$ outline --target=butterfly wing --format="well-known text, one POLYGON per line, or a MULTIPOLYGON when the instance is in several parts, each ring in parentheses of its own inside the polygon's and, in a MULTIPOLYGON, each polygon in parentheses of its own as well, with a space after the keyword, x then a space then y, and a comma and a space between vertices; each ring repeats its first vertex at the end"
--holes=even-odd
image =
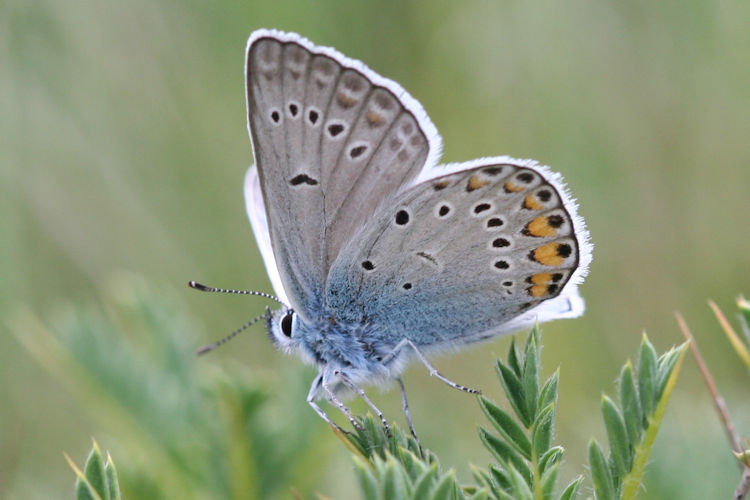
POLYGON ((280 276, 272 248, 266 213, 256 167, 252 165, 245 174, 244 191, 247 212, 255 238, 269 276, 275 294, 284 304, 289 304, 289 300, 282 285, 280 276))
POLYGON ((584 309, 576 287, 584 275, 591 257, 591 248, 582 219, 577 216, 575 204, 567 194, 558 175, 529 161, 495 158, 428 170, 415 185, 378 211, 372 220, 341 253, 331 270, 325 295, 333 315, 341 323, 363 323, 371 326, 384 343, 392 345, 405 337, 426 348, 438 348, 480 340, 522 328, 532 322, 579 315, 584 309))
POLYGON ((349 59, 332 49, 317 47, 295 34, 261 30, 253 33, 248 42, 246 69, 248 121, 270 242, 279 277, 291 305, 305 320, 322 310, 324 286, 331 265, 346 242, 373 216, 378 205, 416 178, 423 166, 435 164, 440 148, 439 137, 420 105, 395 83, 379 76, 357 61, 349 59))

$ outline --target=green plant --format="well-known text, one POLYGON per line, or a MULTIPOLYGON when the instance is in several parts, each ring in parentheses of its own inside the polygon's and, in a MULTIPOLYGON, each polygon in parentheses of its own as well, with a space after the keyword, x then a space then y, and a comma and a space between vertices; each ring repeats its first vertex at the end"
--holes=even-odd
MULTIPOLYGON (((540 331, 535 327, 528 336, 522 353, 513 341, 506 362, 497 361, 497 374, 514 414, 509 413, 485 397, 479 397, 479 403, 495 432, 480 427, 479 436, 496 461, 487 469, 475 468, 476 485, 460 485, 452 470, 442 471, 436 457, 428 451, 422 452, 415 441, 396 430, 391 437, 372 418, 362 419, 363 430, 342 437, 355 451, 355 462, 363 496, 367 499, 458 499, 491 498, 501 500, 573 500, 577 495, 584 476, 575 477, 556 495, 557 476, 564 449, 553 442, 559 375, 557 371, 542 383, 539 378, 541 367, 540 331)), ((660 357, 644 334, 640 348, 637 371, 629 361, 622 369, 619 378, 619 405, 605 394, 602 399, 602 411, 611 453, 607 457, 599 444, 593 439, 589 446, 589 463, 595 499, 633 499, 642 483, 646 463, 675 383, 687 344, 669 350, 660 357)))
POLYGON ((65 456, 76 475, 75 488, 74 486, 76 500, 121 500, 118 476, 112 458, 108 452, 105 459, 101 453, 98 444, 94 441, 90 452, 82 471, 66 454, 65 456))
MULTIPOLYGON (((100 303, 66 308, 53 319, 55 334, 29 310, 20 310, 11 320, 12 331, 29 352, 66 387, 102 430, 108 433, 118 460, 117 475, 108 453, 105 460, 95 445, 82 471, 75 467, 77 478, 75 490, 77 498, 118 498, 115 485, 120 484, 123 498, 222 498, 245 499, 288 498, 290 483, 302 491, 314 490, 311 479, 325 473, 330 442, 316 415, 307 408, 304 399, 309 373, 286 373, 283 393, 275 392, 274 405, 268 404, 266 381, 251 377, 241 369, 217 370, 210 364, 196 362, 191 323, 164 294, 131 277, 114 280, 100 303)), ((479 438, 495 459, 487 468, 473 467, 474 482, 466 485, 451 468, 443 468, 436 456, 394 425, 390 434, 372 417, 361 418, 362 429, 339 435, 354 454, 354 464, 362 494, 365 499, 575 499, 583 483, 583 476, 577 476, 558 489, 558 473, 565 449, 553 442, 558 393, 559 372, 542 381, 540 331, 534 327, 522 348, 513 341, 506 360, 496 362, 496 372, 510 407, 509 411, 484 396, 478 399, 489 425, 479 429, 479 438)), ((626 363, 620 373, 618 398, 602 398, 602 408, 609 445, 608 456, 595 440, 589 445, 590 469, 595 499, 632 499, 642 481, 644 468, 677 376, 685 345, 658 356, 644 335, 636 364, 626 363)))

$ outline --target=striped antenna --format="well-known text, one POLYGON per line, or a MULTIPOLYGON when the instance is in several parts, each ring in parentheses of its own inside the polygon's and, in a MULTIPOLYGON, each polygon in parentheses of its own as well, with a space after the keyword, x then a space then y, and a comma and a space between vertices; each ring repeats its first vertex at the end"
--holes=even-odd
POLYGON ((195 281, 189 281, 188 286, 199 291, 210 292, 214 292, 256 296, 263 297, 274 301, 288 308, 290 307, 275 296, 264 292, 244 290, 226 289, 206 286, 195 281))
POLYGON ((243 325, 239 328, 223 338, 211 344, 205 346, 201 348, 196 351, 197 355, 202 355, 211 351, 219 347, 233 338, 257 322, 265 318, 266 314, 264 313, 254 318, 243 325))

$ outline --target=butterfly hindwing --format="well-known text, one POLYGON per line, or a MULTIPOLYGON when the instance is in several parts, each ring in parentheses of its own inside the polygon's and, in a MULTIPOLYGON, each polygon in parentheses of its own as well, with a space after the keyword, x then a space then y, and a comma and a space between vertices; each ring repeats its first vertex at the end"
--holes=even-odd
MULTIPOLYGON (((538 304, 558 297, 570 282, 568 293, 573 296, 582 258, 573 205, 549 171, 532 163, 501 158, 469 163, 467 168, 445 175, 430 178, 412 187, 376 213, 373 219, 346 247, 332 269, 326 292, 326 300, 338 321, 371 324, 394 342, 406 336, 422 346, 443 346, 486 338, 505 332, 515 318, 533 311, 538 304)), ((587 243, 583 242, 584 258, 589 259, 587 243)))

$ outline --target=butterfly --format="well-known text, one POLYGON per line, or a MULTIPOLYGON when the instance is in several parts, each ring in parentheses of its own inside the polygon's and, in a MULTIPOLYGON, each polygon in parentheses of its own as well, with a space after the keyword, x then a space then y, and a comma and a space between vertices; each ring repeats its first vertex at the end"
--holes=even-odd
POLYGON ((248 126, 256 164, 247 171, 244 187, 248 215, 273 288, 284 306, 264 318, 272 342, 283 351, 297 354, 320 371, 310 387, 308 402, 325 421, 332 422, 316 402, 323 398, 338 407, 356 424, 340 395, 354 390, 381 415, 360 386, 397 380, 403 390, 400 376, 409 361, 419 359, 440 379, 457 388, 478 393, 440 376, 427 359, 428 354, 460 348, 552 319, 578 317, 585 308, 577 289, 588 269, 592 249, 584 222, 559 175, 531 160, 517 160, 502 156, 440 166, 441 137, 420 104, 398 84, 331 48, 317 46, 297 34, 264 29, 253 32, 246 47, 246 81, 248 126))

